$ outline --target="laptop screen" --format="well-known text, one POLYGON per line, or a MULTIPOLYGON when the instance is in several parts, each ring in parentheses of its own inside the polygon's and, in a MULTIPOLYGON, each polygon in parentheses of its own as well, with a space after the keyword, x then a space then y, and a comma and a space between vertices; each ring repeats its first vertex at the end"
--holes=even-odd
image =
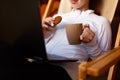
MULTIPOLYGON (((46 54, 44 53, 46 53, 44 44, 44 40, 42 30, 39 9, 40 4, 40 0, 1 0, 0 3, 0 52, 5 53, 7 52, 8 54, 12 52, 14 52, 16 55, 21 56, 27 57, 31 58, 37 56, 37 57, 41 57, 43 59, 47 59, 46 54)), ((1 54, 2 56, 4 55, 2 54, 1 54)))

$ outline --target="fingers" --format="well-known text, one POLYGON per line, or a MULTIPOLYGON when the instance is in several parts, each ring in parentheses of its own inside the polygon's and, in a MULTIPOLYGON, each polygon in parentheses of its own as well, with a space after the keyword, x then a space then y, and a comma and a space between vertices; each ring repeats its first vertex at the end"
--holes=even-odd
POLYGON ((42 27, 47 30, 50 31, 55 29, 55 27, 52 27, 52 23, 54 22, 54 18, 53 17, 50 17, 46 18, 46 19, 42 21, 42 27))
POLYGON ((54 18, 53 17, 50 17, 46 18, 46 19, 42 21, 42 26, 45 27, 50 27, 53 22, 54 22, 54 18))
POLYGON ((47 18, 42 21, 42 26, 45 39, 46 38, 50 36, 56 29, 56 27, 52 27, 51 24, 52 22, 53 24, 54 18, 53 17, 49 17, 47 18))
POLYGON ((82 34, 80 35, 80 39, 82 42, 86 42, 87 43, 93 40, 93 39, 95 35, 95 34, 90 28, 88 24, 87 24, 83 26, 83 30, 84 29, 82 34))

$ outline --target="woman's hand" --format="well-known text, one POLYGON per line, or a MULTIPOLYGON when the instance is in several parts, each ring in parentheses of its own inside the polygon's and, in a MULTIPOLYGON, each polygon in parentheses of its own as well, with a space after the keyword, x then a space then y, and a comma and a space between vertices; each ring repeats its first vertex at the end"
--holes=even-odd
POLYGON ((83 26, 83 32, 80 36, 80 40, 83 42, 88 43, 88 42, 92 41, 95 35, 95 34, 90 28, 88 24, 84 25, 83 26))
POLYGON ((54 21, 54 18, 53 17, 49 17, 45 19, 42 21, 42 24, 44 36, 45 38, 49 37, 56 29, 56 27, 52 25, 54 21))

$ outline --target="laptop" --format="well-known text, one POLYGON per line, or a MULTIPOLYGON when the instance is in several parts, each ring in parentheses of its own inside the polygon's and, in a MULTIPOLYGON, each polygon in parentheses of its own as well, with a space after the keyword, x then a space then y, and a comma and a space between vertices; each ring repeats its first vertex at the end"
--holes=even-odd
MULTIPOLYGON (((39 8, 40 6, 40 0, 1 0, 0 3, 0 46, 1 46, 3 51, 5 51, 7 46, 12 49, 12 53, 13 52, 18 56, 22 56, 33 59, 43 60, 48 61, 48 60, 45 47, 43 34, 42 31, 41 20, 39 8)), ((8 52, 9 54, 11 50, 9 50, 8 52)), ((64 61, 63 59, 62 61, 64 61)))

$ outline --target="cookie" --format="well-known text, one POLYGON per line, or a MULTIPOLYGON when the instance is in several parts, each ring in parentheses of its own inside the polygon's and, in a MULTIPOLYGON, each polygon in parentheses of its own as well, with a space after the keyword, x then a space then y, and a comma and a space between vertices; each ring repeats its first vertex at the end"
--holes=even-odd
POLYGON ((61 16, 57 16, 57 18, 56 16, 53 24, 50 25, 53 26, 54 26, 61 22, 62 18, 61 16))

